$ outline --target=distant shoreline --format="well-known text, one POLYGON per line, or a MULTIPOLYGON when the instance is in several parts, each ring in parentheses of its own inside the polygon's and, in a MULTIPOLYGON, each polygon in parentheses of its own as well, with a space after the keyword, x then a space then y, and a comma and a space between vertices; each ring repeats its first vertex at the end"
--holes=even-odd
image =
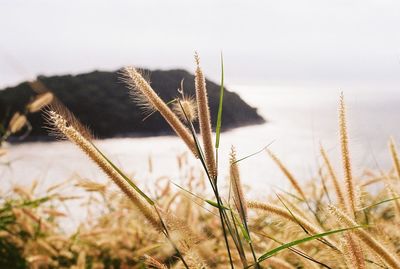
MULTIPOLYGON (((94 134, 94 138, 99 140, 103 140, 117 138, 142 138, 157 137, 166 136, 170 137, 176 136, 174 132, 170 131, 163 131, 159 132, 142 132, 119 134, 114 135, 116 136, 104 137, 96 137, 96 134, 94 134)), ((17 137, 12 137, 7 141, 11 144, 36 143, 34 142, 54 142, 59 140, 50 134, 48 135, 28 136, 24 139, 20 139, 17 137)), ((222 128, 221 132, 227 132, 238 128, 264 124, 268 122, 267 120, 263 119, 259 121, 253 121, 248 123, 240 124, 235 126, 231 126, 227 128, 222 128)))

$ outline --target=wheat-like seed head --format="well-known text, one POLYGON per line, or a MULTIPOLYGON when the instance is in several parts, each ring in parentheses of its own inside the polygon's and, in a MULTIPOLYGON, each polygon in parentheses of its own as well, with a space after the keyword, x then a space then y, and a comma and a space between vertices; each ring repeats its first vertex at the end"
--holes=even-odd
POLYGON ((322 146, 321 144, 320 148, 320 152, 323 158, 324 162, 326 166, 331 179, 334 187, 337 199, 337 201, 340 207, 341 208, 345 209, 345 205, 346 205, 344 196, 341 189, 340 185, 335 172, 331 163, 326 152, 322 146))
POLYGON ((154 258, 148 255, 145 255, 143 256, 145 264, 151 268, 160 269, 168 269, 168 267, 164 264, 163 264, 154 258))
POLYGON ((139 93, 139 94, 148 105, 155 108, 160 113, 175 132, 181 138, 196 157, 198 156, 197 149, 192 135, 186 127, 182 123, 179 119, 165 103, 155 92, 148 83, 136 69, 132 67, 127 67, 123 69, 123 76, 122 80, 127 84, 129 88, 139 93))
MULTIPOLYGON (((382 258, 385 263, 389 266, 394 269, 400 268, 400 261, 398 257, 394 255, 383 245, 373 237, 368 232, 361 228, 357 228, 352 231, 352 233, 366 245, 369 249, 382 258)), ((354 220, 339 209, 334 206, 330 205, 329 208, 330 212, 336 217, 338 223, 345 226, 350 227, 354 227, 359 226, 354 220)))
POLYGON ((195 75, 195 80, 196 96, 198 112, 200 131, 202 137, 205 157, 207 168, 211 178, 215 180, 217 176, 216 161, 214 154, 214 149, 212 137, 210 114, 205 78, 199 64, 199 57, 197 53, 195 55, 196 68, 195 75))
POLYGON ((84 137, 72 126, 68 125, 69 123, 59 114, 51 110, 47 112, 49 120, 57 130, 68 139, 73 142, 111 179, 124 193, 134 204, 146 218, 156 229, 160 229, 160 223, 158 217, 152 208, 148 204, 126 181, 95 147, 91 142, 84 137))
POLYGON ((395 168, 397 175, 398 179, 400 179, 400 159, 399 159, 397 151, 395 142, 393 137, 392 136, 389 143, 389 147, 391 154, 393 162, 393 164, 395 168))
POLYGON ((10 133, 14 134, 21 130, 26 124, 27 123, 27 119, 25 115, 19 113, 19 112, 15 112, 9 123, 8 130, 9 128, 10 133))
POLYGON ((359 243, 355 237, 351 234, 348 233, 344 235, 343 251, 343 255, 345 255, 345 259, 348 264, 350 268, 360 269, 364 269, 366 268, 365 264, 364 255, 361 247, 359 243))
POLYGON ((300 216, 295 213, 290 214, 288 210, 284 208, 274 205, 270 203, 264 203, 256 201, 249 201, 248 200, 247 205, 249 208, 261 210, 281 217, 288 220, 293 222, 296 224, 300 223, 309 233, 314 234, 322 233, 323 231, 318 227, 306 219, 300 216))
POLYGON ((267 152, 272 159, 278 166, 290 182, 292 186, 297 192, 301 197, 303 199, 306 201, 307 200, 305 195, 298 181, 287 168, 282 162, 272 151, 268 150, 267 151, 267 152))
POLYGON ((235 149, 232 145, 231 149, 230 158, 230 183, 232 187, 233 193, 233 199, 237 210, 240 216, 243 223, 247 223, 247 205, 242 186, 240 177, 239 168, 237 162, 235 149))
POLYGON ((27 105, 27 109, 31 114, 40 110, 51 103, 53 101, 54 97, 54 95, 50 92, 45 92, 47 93, 40 94, 30 103, 27 105))
POLYGON ((346 121, 346 110, 343 92, 340 97, 339 112, 339 126, 341 147, 343 168, 344 172, 344 178, 345 182, 346 194, 348 208, 350 213, 355 216, 356 212, 356 196, 353 179, 351 166, 349 149, 348 142, 347 126, 346 121))
POLYGON ((198 116, 197 111, 197 107, 193 98, 188 97, 184 97, 184 99, 180 100, 180 105, 178 102, 174 102, 172 107, 177 116, 183 121, 186 121, 187 119, 191 122, 197 121, 196 120, 198 116))

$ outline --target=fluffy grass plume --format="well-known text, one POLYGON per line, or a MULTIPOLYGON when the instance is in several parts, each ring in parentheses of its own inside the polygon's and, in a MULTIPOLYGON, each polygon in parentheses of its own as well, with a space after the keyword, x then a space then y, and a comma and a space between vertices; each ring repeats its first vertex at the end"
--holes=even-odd
POLYGON ((231 149, 230 158, 230 183, 232 187, 233 194, 233 198, 237 211, 238 211, 243 223, 247 223, 247 205, 240 177, 239 169, 236 157, 236 152, 234 147, 232 145, 231 149))
POLYGON ((400 159, 399 159, 397 151, 395 142, 393 137, 390 138, 389 147, 391 154, 393 162, 398 179, 400 179, 400 159))
MULTIPOLYGON (((377 255, 381 257, 384 262, 391 268, 396 269, 400 268, 400 261, 398 257, 391 253, 384 245, 374 238, 371 234, 366 231, 362 229, 357 229, 353 231, 354 235, 362 241, 366 247, 367 247, 377 255)), ((337 223, 351 227, 357 226, 357 224, 354 220, 339 209, 333 206, 329 206, 330 211, 337 219, 337 223)))
POLYGON ((217 175, 215 154, 214 153, 214 147, 212 137, 210 114, 207 91, 206 87, 206 83, 204 75, 200 67, 200 60, 198 55, 196 52, 195 57, 196 65, 195 78, 196 98, 197 102, 200 131, 202 137, 205 157, 207 168, 210 175, 213 179, 216 179, 217 175))
POLYGON ((28 104, 27 109, 31 114, 40 110, 51 103, 53 101, 54 97, 54 96, 51 92, 48 92, 37 95, 36 97, 32 102, 28 104))
POLYGON ((27 120, 26 116, 21 114, 18 112, 16 112, 11 119, 9 125, 9 132, 13 134, 18 132, 26 125, 27 121, 27 120))
POLYGON ((304 193, 298 181, 285 165, 282 162, 272 151, 268 150, 267 151, 267 152, 273 161, 277 164, 280 169, 288 179, 292 186, 304 201, 307 201, 306 195, 304 193))
POLYGON ((345 198, 342 191, 338 180, 336 174, 330 161, 326 152, 322 146, 320 146, 320 150, 321 156, 322 156, 326 167, 328 171, 330 177, 332 181, 332 183, 334 187, 337 200, 338 204, 339 204, 340 208, 345 208, 345 198))
POLYGON ((48 119, 51 124, 70 141, 74 143, 111 179, 136 206, 146 218, 156 229, 160 229, 160 224, 159 219, 153 208, 149 206, 147 202, 134 190, 110 163, 97 149, 94 145, 65 120, 61 115, 54 111, 50 110, 48 113, 48 119))
POLYGON ((354 185, 351 165, 349 147, 348 142, 348 138, 346 118, 346 109, 343 92, 341 93, 339 106, 339 126, 340 140, 341 146, 342 160, 344 175, 347 202, 346 204, 349 211, 354 217, 357 211, 356 200, 356 194, 354 185))
POLYGON ((131 67, 127 67, 123 69, 123 80, 134 93, 134 95, 139 95, 141 96, 140 100, 142 100, 143 104, 153 107, 161 114, 177 135, 181 137, 184 142, 193 153, 196 157, 198 155, 194 140, 190 132, 183 124, 175 114, 157 94, 139 72, 135 68, 131 67))

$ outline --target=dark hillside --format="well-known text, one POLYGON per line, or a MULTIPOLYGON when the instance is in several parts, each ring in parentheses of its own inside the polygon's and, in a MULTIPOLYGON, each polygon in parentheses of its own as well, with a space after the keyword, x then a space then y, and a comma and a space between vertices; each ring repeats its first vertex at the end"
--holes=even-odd
MULTIPOLYGON (((52 90, 56 97, 66 105, 85 125, 89 126, 95 135, 100 138, 106 138, 118 136, 141 136, 167 134, 171 133, 170 128, 158 114, 154 114, 145 121, 141 121, 145 116, 139 107, 132 101, 127 88, 121 81, 119 72, 105 72, 96 71, 86 74, 45 77, 38 77, 48 88, 52 90)), ((255 109, 246 104, 237 94, 227 91, 224 96, 223 125, 224 129, 265 122, 255 109)), ((177 90, 180 85, 180 81, 184 78, 186 94, 194 95, 194 76, 183 70, 172 70, 164 71, 156 70, 151 72, 150 80, 152 86, 166 102, 177 96, 177 90)), ((8 119, 16 110, 21 110, 32 97, 34 93, 26 81, 15 87, 7 88, 0 92, 0 120, 8 119)), ((43 139, 48 137, 46 131, 42 128, 44 124, 41 113, 37 113, 28 116, 33 128, 28 140, 43 139)), ((216 120, 219 98, 219 85, 207 80, 207 85, 212 119, 216 120)))

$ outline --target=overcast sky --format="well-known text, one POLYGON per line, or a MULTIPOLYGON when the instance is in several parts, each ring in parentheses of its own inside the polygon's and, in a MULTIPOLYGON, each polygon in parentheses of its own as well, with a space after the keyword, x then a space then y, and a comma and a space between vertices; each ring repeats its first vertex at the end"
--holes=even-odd
POLYGON ((223 51, 225 62, 227 78, 231 83, 243 83, 277 81, 316 81, 342 83, 350 81, 359 81, 389 84, 400 87, 400 1, 372 0, 353 1, 313 0, 306 1, 292 0, 257 1, 213 0, 194 1, 114 0, 75 1, 67 0, 0 0, 0 86, 12 85, 30 76, 86 72, 96 69, 113 70, 125 65, 133 65, 154 68, 184 68, 193 71, 193 53, 196 49, 200 54, 206 74, 216 80, 220 77, 219 54, 223 51))

